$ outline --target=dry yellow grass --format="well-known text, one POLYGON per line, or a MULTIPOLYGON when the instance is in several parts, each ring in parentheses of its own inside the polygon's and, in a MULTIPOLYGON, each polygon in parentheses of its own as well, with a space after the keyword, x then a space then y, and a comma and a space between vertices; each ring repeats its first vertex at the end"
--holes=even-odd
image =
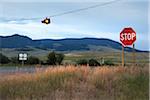
POLYGON ((143 100, 147 100, 148 98, 148 81, 149 77, 148 76, 149 72, 148 71, 148 67, 111 67, 107 66, 99 67, 92 68, 84 66, 79 66, 75 67, 70 65, 65 67, 63 66, 49 67, 42 71, 38 68, 37 68, 35 73, 16 73, 12 75, 7 75, 3 76, 3 79, 1 76, 0 85, 0 99, 17 100, 21 99, 23 100, 36 99, 40 99, 49 100, 49 98, 51 98, 50 100, 128 100, 138 100, 136 99, 143 100))

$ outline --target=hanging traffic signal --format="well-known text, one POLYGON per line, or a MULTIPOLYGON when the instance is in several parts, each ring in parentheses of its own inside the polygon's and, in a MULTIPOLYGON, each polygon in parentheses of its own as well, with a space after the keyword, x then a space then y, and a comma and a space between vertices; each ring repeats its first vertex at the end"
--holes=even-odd
POLYGON ((51 23, 50 18, 47 18, 41 21, 41 22, 45 24, 50 24, 51 23))

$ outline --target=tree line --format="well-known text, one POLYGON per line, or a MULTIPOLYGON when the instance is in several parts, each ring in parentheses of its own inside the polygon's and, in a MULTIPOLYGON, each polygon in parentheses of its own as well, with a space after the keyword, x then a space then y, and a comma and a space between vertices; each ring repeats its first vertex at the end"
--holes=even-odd
MULTIPOLYGON (((61 65, 64 59, 65 55, 61 53, 57 53, 53 51, 54 52, 50 52, 47 56, 47 60, 43 61, 41 60, 37 57, 33 56, 29 56, 26 61, 23 62, 26 64, 32 65, 34 64, 49 65, 61 65)), ((115 64, 111 61, 109 60, 107 60, 104 61, 104 59, 100 60, 100 63, 98 60, 94 59, 88 59, 90 60, 84 59, 80 59, 76 61, 76 65, 80 65, 87 66, 87 65, 90 66, 98 66, 107 65, 111 65, 111 66, 115 64)), ((21 64, 21 60, 20 62, 18 57, 13 57, 9 58, 1 53, 0 54, 0 64, 21 64)))
MULTIPOLYGON (((64 54, 61 53, 51 52, 47 55, 47 59, 46 62, 45 62, 41 60, 37 57, 33 56, 29 56, 25 62, 25 64, 31 64, 29 65, 36 64, 42 64, 47 65, 45 64, 50 65, 61 65, 62 62, 64 58, 64 54)), ((9 64, 9 63, 13 64, 17 64, 21 63, 21 62, 18 57, 12 57, 10 58, 6 56, 1 53, 0 54, 0 64, 9 64)))

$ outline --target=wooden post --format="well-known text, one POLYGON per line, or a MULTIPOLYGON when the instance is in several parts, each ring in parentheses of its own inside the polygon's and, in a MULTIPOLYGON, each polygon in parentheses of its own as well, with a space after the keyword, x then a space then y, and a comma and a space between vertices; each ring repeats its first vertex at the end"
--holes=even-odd
POLYGON ((135 66, 135 44, 133 44, 133 66, 135 66))
POLYGON ((122 67, 124 67, 124 46, 122 44, 122 67))

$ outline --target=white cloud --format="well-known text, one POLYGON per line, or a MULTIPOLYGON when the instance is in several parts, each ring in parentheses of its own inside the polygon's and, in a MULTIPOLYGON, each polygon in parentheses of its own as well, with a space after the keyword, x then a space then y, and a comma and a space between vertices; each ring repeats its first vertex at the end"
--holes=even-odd
POLYGON ((110 38, 111 35, 111 39, 116 40, 118 40, 118 38, 116 38, 117 34, 109 32, 101 32, 89 31, 81 29, 77 26, 61 24, 51 24, 47 25, 39 23, 31 22, 33 23, 27 23, 26 21, 26 24, 19 24, 15 21, 12 21, 8 23, 0 23, 0 29, 4 29, 2 30, 0 30, 0 35, 7 36, 7 35, 16 34, 26 35, 34 39, 53 38, 51 39, 66 38, 77 38, 88 37, 105 38, 110 38))
POLYGON ((17 24, 17 22, 16 21, 12 21, 8 23, 0 23, 0 29, 3 29, 1 30, 0 31, 0 35, 8 35, 8 34, 10 35, 15 33, 16 34, 20 34, 29 36, 34 39, 49 38, 63 38, 67 37, 82 36, 82 35, 85 36, 91 36, 90 34, 86 33, 83 31, 82 31, 74 26, 68 25, 58 24, 60 25, 55 24, 51 24, 47 25, 39 23, 34 23, 36 22, 31 23, 21 24, 17 24))

